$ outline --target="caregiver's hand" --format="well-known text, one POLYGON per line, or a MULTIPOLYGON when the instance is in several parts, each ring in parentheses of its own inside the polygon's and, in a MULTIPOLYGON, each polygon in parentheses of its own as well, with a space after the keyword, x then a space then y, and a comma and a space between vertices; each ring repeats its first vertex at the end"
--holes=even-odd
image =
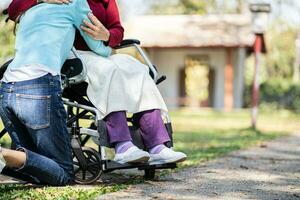
POLYGON ((72 3, 72 0, 40 0, 41 2, 53 4, 67 4, 72 3))
POLYGON ((86 20, 83 21, 83 23, 85 24, 81 25, 81 29, 85 32, 91 37, 96 40, 108 41, 110 36, 110 34, 108 30, 92 13, 89 13, 88 16, 92 23, 91 23, 86 20))

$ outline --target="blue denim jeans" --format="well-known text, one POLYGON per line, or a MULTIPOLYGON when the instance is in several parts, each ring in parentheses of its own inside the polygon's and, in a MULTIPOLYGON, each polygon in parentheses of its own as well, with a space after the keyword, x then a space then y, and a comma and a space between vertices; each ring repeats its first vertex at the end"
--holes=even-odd
POLYGON ((30 176, 42 184, 57 185, 62 185, 69 184, 73 179, 73 174, 72 151, 70 139, 66 125, 66 120, 67 116, 61 96, 61 92, 60 77, 48 74, 40 78, 31 80, 12 83, 1 83, 0 94, 0 115, 5 127, 9 133, 12 140, 15 144, 17 149, 26 152, 26 161, 23 167, 16 171, 30 176))

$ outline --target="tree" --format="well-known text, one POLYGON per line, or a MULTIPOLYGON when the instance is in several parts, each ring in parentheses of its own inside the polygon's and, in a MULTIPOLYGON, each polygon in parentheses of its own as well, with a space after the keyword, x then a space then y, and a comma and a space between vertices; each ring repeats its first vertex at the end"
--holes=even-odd
MULTIPOLYGON (((294 65, 295 55, 295 41, 297 37, 297 29, 293 26, 286 23, 285 21, 279 19, 274 21, 267 31, 265 36, 265 40, 267 48, 267 54, 263 57, 261 66, 260 75, 260 81, 261 83, 269 81, 272 79, 280 80, 284 81, 292 79, 294 71, 293 69, 294 65)), ((252 84, 253 72, 253 68, 254 58, 252 55, 248 60, 246 68, 246 83, 248 86, 252 84)))
POLYGON ((12 22, 8 23, 5 22, 5 18, 0 16, 0 65, 4 63, 3 62, 7 60, 8 57, 12 56, 14 52, 14 48, 15 38, 13 33, 13 29, 14 25, 12 22))
POLYGON ((274 23, 267 34, 266 40, 267 44, 268 52, 266 59, 266 67, 267 73, 269 77, 283 78, 287 78, 291 79, 293 72, 293 68, 295 57, 295 41, 297 37, 297 30, 293 27, 284 23, 283 21, 279 20, 274 22, 274 23), (278 27, 282 27, 279 30, 278 27))
POLYGON ((206 14, 210 6, 212 8, 215 3, 215 0, 208 1, 190 0, 179 0, 175 1, 169 0, 163 0, 159 1, 153 1, 151 6, 150 13, 159 14, 206 14))
POLYGON ((204 1, 196 0, 175 0, 177 1, 171 0, 153 0, 151 6, 150 13, 155 14, 199 14, 218 13, 222 14, 223 13, 239 13, 243 12, 247 1, 239 0, 225 0, 227 1, 209 0, 204 1))

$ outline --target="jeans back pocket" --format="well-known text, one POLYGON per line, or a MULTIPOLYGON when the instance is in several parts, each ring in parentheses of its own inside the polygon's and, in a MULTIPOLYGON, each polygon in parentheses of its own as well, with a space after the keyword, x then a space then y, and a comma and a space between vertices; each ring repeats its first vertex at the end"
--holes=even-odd
POLYGON ((41 129, 46 128, 50 126, 50 113, 51 99, 51 95, 36 95, 20 94, 16 94, 17 114, 17 115, 24 124, 29 128, 37 130, 37 129, 41 129))

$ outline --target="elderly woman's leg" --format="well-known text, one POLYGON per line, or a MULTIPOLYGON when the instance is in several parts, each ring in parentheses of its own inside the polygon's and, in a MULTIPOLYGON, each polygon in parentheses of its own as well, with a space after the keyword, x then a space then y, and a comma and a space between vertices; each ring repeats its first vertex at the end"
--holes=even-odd
POLYGON ((146 111, 136 114, 135 116, 135 120, 138 120, 139 125, 142 132, 142 136, 144 140, 145 146, 146 144, 147 149, 151 149, 157 146, 165 143, 170 141, 170 138, 163 121, 161 117, 161 113, 160 110, 148 110, 150 111, 146 111))
POLYGON ((150 157, 148 153, 136 147, 132 142, 132 140, 129 129, 127 124, 126 113, 122 111, 118 111, 120 112, 114 112, 109 114, 105 119, 108 132, 109 136, 110 143, 114 146, 116 155, 115 156, 114 160, 121 163, 127 163, 144 162, 148 161, 150 157))
MULTIPOLYGON (((160 164, 176 162, 180 162, 186 159, 186 155, 180 152, 176 152, 169 148, 168 149, 164 144, 170 141, 170 138, 163 122, 161 115, 160 110, 151 110, 143 112, 134 115, 135 120, 137 120, 140 125, 140 128, 142 132, 142 136, 147 149, 149 149, 150 157, 149 164, 160 164)), ((141 157, 146 156, 146 152, 142 151, 133 145, 132 140, 127 123, 126 117, 126 113, 122 111, 118 112, 114 112, 110 114, 106 117, 106 123, 110 139, 111 144, 115 145, 116 155, 115 160, 122 163, 129 162, 135 162, 139 161, 139 156, 141 157)), ((149 158, 147 156, 147 161, 149 158)))
POLYGON ((149 164, 160 164, 176 162, 180 162, 185 160, 187 156, 181 152, 176 152, 169 148, 164 145, 165 143, 171 141, 163 121, 161 117, 161 113, 160 110, 151 110, 142 112, 135 115, 136 120, 138 120, 144 141, 145 145, 149 149, 150 157, 149 164))
POLYGON ((111 144, 115 144, 117 143, 130 141, 132 140, 131 137, 129 129, 127 123, 126 117, 126 113, 122 111, 118 112, 113 112, 108 115, 105 119, 107 128, 109 135, 109 141, 111 144))

